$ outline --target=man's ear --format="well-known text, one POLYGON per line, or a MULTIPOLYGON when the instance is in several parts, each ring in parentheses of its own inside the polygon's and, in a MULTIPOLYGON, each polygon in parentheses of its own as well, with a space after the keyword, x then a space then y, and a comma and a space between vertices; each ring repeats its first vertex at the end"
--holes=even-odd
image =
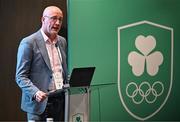
POLYGON ((45 19, 45 17, 41 17, 41 22, 43 23, 45 19))

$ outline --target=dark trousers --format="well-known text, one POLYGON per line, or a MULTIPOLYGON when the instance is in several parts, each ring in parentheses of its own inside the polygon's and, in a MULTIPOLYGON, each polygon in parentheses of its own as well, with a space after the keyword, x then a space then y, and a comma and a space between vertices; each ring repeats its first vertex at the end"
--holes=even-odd
POLYGON ((65 103, 65 98, 64 93, 54 96, 52 96, 48 98, 48 101, 45 111, 40 115, 31 114, 27 113, 28 119, 29 120, 42 121, 46 121, 47 118, 53 118, 53 121, 64 121, 64 117, 65 103))

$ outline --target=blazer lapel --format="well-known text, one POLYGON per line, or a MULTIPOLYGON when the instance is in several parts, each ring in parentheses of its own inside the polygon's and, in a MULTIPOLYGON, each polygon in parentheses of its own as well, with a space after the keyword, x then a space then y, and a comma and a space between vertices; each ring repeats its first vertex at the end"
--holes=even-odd
POLYGON ((42 35, 40 31, 37 32, 38 38, 38 40, 36 41, 40 51, 45 62, 50 70, 52 71, 50 63, 50 58, 49 60, 48 53, 46 47, 45 42, 42 35))

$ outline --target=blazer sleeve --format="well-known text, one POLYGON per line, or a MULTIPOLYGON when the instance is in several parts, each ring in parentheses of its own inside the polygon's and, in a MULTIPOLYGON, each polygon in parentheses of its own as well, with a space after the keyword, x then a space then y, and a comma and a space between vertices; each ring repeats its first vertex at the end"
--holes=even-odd
POLYGON ((35 94, 39 89, 32 83, 30 77, 29 79, 30 75, 31 65, 33 58, 33 43, 31 43, 27 40, 29 39, 23 39, 20 44, 18 50, 17 57, 16 74, 16 81, 18 85, 21 89, 23 93, 24 93, 30 97, 31 97, 32 99, 35 94))

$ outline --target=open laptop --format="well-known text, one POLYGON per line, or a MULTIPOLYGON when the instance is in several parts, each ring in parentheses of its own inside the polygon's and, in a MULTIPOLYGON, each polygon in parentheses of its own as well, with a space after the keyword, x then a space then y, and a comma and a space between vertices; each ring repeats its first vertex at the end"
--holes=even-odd
POLYGON ((46 94, 49 96, 55 96, 64 91, 64 89, 68 89, 70 87, 89 87, 91 83, 91 79, 92 80, 95 69, 95 67, 83 67, 79 68, 75 68, 73 69, 70 77, 69 84, 65 84, 65 87, 63 89, 59 89, 54 91, 51 91, 46 94))
POLYGON ((92 78, 93 78, 94 70, 95 72, 95 67, 83 67, 81 68, 74 68, 72 71, 71 76, 69 81, 70 87, 83 87, 90 86, 92 78))

